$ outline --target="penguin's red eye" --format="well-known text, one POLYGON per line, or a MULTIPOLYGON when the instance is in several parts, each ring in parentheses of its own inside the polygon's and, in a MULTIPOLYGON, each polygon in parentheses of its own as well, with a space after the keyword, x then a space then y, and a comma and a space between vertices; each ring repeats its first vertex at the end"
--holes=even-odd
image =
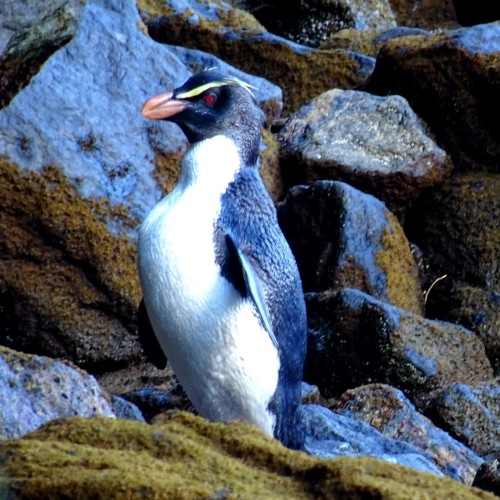
POLYGON ((204 102, 209 105, 213 105, 214 104, 216 100, 216 96, 213 94, 206 94, 208 95, 204 96, 204 102))

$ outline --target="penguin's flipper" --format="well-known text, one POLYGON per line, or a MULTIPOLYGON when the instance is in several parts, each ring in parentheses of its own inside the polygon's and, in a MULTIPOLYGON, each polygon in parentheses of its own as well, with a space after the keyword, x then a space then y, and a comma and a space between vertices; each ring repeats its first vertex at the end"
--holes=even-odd
POLYGON ((279 344, 274 334, 273 329, 265 299, 264 290, 262 283, 255 269, 247 255, 244 252, 236 243, 235 239, 228 233, 227 239, 233 247, 238 257, 243 273, 245 284, 249 295, 253 300, 261 317, 263 323, 275 347, 279 350, 279 344))
POLYGON ((159 369, 164 369, 167 364, 167 359, 159 343, 149 319, 147 311, 145 306, 144 299, 142 299, 139 306, 137 317, 138 334, 140 343, 147 358, 159 369))

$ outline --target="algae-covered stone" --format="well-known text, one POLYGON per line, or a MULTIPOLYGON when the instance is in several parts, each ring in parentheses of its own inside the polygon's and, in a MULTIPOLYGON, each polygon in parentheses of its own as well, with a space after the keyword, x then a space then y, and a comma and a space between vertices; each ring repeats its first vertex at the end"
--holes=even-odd
POLYGON ((424 253, 426 260, 437 276, 448 275, 429 296, 429 311, 435 316, 448 321, 458 322, 475 331, 483 341, 488 355, 496 371, 500 370, 500 310, 499 306, 500 268, 500 175, 475 173, 453 177, 443 188, 423 197, 414 208, 409 224, 412 228, 412 236, 424 253))
POLYGON ((165 424, 151 426, 136 422, 76 418, 57 421, 23 439, 0 442, 0 462, 3 470, 0 476, 0 487, 14 498, 54 498, 61 496, 77 499, 90 498, 114 499, 169 498, 189 499, 194 498, 353 498, 364 497, 401 499, 423 497, 431 499, 453 498, 494 500, 494 495, 467 487, 450 479, 419 473, 412 469, 369 458, 344 457, 333 460, 324 460, 289 450, 249 425, 241 423, 225 424, 210 424, 200 418, 185 414, 173 414, 165 424))
POLYGON ((401 389, 420 410, 425 410, 449 386, 455 383, 473 384, 494 377, 482 343, 472 332, 460 326, 438 321, 432 321, 385 303, 357 290, 345 289, 338 293, 308 294, 306 298, 309 330, 308 351, 305 367, 305 380, 318 386, 325 397, 338 395, 348 389, 372 382, 386 383, 401 389))
POLYGON ((382 300, 417 313, 422 311, 421 296, 416 266, 408 243, 398 222, 381 201, 344 183, 331 181, 318 181, 309 187, 298 186, 290 190, 285 200, 280 206, 278 212, 280 223, 296 257, 306 292, 330 290, 338 290, 344 287, 357 288, 382 300))
POLYGON ((138 4, 143 18, 147 25, 149 34, 156 40, 164 43, 197 49, 200 47, 244 71, 259 75, 279 85, 284 91, 285 111, 288 113, 297 109, 315 96, 334 87, 350 88, 365 81, 372 71, 374 62, 373 58, 346 51, 320 51, 296 44, 267 32, 254 19, 250 20, 236 9, 219 8, 215 2, 208 5, 216 6, 207 13, 206 2, 194 1, 187 5, 171 0, 167 3, 157 0, 139 0, 138 4))
POLYGON ((44 357, 24 354, 0 346, 0 438, 6 439, 19 437, 38 428, 50 420, 67 416, 114 416, 109 399, 102 391, 94 378, 76 367, 44 357))

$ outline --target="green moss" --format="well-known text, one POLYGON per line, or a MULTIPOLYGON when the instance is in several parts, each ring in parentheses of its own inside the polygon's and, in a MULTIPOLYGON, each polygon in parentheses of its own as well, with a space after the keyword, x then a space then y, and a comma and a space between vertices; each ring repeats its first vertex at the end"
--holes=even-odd
MULTIPOLYGON (((24 309, 20 314, 26 317, 33 330, 55 330, 71 338, 67 352, 55 350, 53 355, 70 355, 74 362, 84 362, 90 347, 84 337, 90 332, 103 337, 109 336, 110 350, 114 341, 123 341, 123 323, 133 330, 135 309, 140 297, 135 258, 135 247, 126 235, 119 237, 109 234, 107 219, 116 219, 122 227, 134 227, 138 222, 129 218, 126 207, 110 205, 106 200, 83 200, 73 187, 56 168, 47 167, 43 172, 21 173, 16 165, 0 159, 0 247, 5 257, 0 263, 0 275, 1 291, 7 294, 19 310, 24 309), (116 336, 113 340, 112 321, 116 321, 116 336), (110 320, 102 310, 121 320, 110 320)), ((51 352, 50 345, 41 345, 42 352, 51 352)))
POLYGON ((421 315, 423 311, 422 304, 422 297, 416 264, 411 253, 407 240, 401 227, 395 216, 391 212, 386 212, 386 216, 391 229, 386 227, 382 239, 382 249, 376 253, 376 261, 378 266, 385 274, 387 281, 387 293, 391 304, 401 308, 421 315))
POLYGON ((14 498, 118 498, 122 499, 157 498, 323 498, 389 498, 396 499, 431 498, 493 499, 493 495, 466 487, 456 482, 373 459, 347 457, 331 460, 323 460, 288 450, 250 425, 242 423, 211 424, 200 418, 186 413, 171 413, 166 415, 164 424, 150 426, 141 423, 108 419, 63 419, 52 423, 20 440, 0 442, 0 460, 5 472, 0 477, 0 488, 8 488, 14 498))

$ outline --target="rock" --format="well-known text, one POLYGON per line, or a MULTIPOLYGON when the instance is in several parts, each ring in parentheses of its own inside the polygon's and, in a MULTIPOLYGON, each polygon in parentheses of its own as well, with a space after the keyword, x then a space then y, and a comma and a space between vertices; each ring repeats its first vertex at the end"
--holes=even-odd
POLYGON ((499 172, 500 158, 500 143, 498 133, 498 96, 500 92, 500 22, 451 31, 446 31, 424 36, 401 38, 388 41, 380 51, 374 72, 364 90, 378 94, 397 94, 405 97, 418 115, 426 121, 435 135, 439 145, 449 152, 456 167, 463 171, 479 170, 499 172))
POLYGON ((102 392, 94 377, 73 366, 44 357, 24 354, 0 346, 0 440, 19 437, 38 428, 48 421, 65 416, 100 416, 113 417, 114 414, 107 396, 102 392))
POLYGON ((37 0, 28 2, 14 2, 6 1, 0 3, 0 109, 8 104, 12 98, 22 88, 28 84, 30 80, 49 57, 72 39, 80 21, 82 12, 87 0, 73 0, 69 2, 65 0, 37 0))
POLYGON ((334 89, 320 95, 289 118, 279 134, 281 163, 285 185, 310 184, 317 180, 329 179, 344 181, 382 199, 392 209, 406 208, 424 189, 442 184, 451 171, 452 166, 445 152, 430 139, 423 124, 411 109, 405 99, 398 96, 382 97, 373 96, 365 92, 334 89))
POLYGON ((500 19, 500 4, 497 2, 492 2, 489 0, 478 0, 471 2, 468 0, 453 0, 459 22, 465 26, 469 26, 497 21, 500 19))
POLYGON ((150 426, 140 422, 74 418, 57 421, 23 439, 0 442, 0 458, 4 473, 0 478, 0 487, 9 492, 13 498, 66 497, 89 497, 110 498, 125 493, 130 500, 147 497, 168 498, 357 498, 361 497, 386 498, 427 498, 432 499, 453 498, 494 500, 493 495, 432 474, 422 474, 417 471, 371 458, 343 457, 331 460, 324 460, 289 450, 251 426, 243 423, 210 424, 200 418, 181 413, 171 415, 164 425, 150 426), (71 474, 61 474, 61 470, 71 470, 71 474))
POLYGON ((372 29, 361 30, 351 29, 344 29, 330 35, 320 47, 323 50, 333 50, 338 49, 354 51, 369 56, 376 57, 382 45, 390 39, 408 36, 427 35, 428 31, 423 29, 403 27, 398 27, 383 31, 372 29))
POLYGON ((400 388, 420 411, 425 411, 446 388, 455 383, 473 384, 493 378, 493 373, 480 340, 471 332, 462 327, 448 323, 429 320, 378 300, 357 290, 345 289, 337 293, 309 294, 306 301, 308 313, 309 336, 304 378, 307 382, 316 384, 325 397, 336 396, 348 389, 375 382, 388 384, 400 388))
POLYGON ((454 4, 457 0, 388 0, 395 14, 398 25, 436 29, 434 28, 449 26, 457 23, 457 19, 455 11, 454 4))
POLYGON ((315 96, 333 87, 351 88, 365 81, 373 69, 374 59, 347 51, 320 51, 296 44, 267 32, 253 17, 222 2, 214 0, 208 4, 194 0, 188 3, 171 0, 166 3, 160 0, 147 1, 139 0, 138 4, 150 35, 159 42, 196 49, 200 47, 244 71, 259 75, 279 85, 283 90, 286 97, 284 108, 286 114, 297 109, 315 96))
POLYGON ((429 315, 461 324, 475 331, 484 342, 488 356, 495 370, 500 371, 500 312, 499 303, 500 271, 499 267, 500 235, 498 224, 500 217, 500 176, 491 174, 468 174, 455 177, 441 189, 423 197, 416 206, 408 222, 412 238, 422 250, 426 261, 436 276, 447 275, 429 294, 428 307, 429 315))
POLYGON ((473 483, 475 487, 491 492, 497 496, 500 496, 500 460, 496 459, 489 462, 484 462, 479 469, 473 483))
POLYGON ((450 433, 458 438, 476 453, 481 456, 500 457, 500 389, 499 380, 492 380, 479 383, 473 386, 462 384, 455 384, 447 388, 440 397, 436 399, 433 409, 442 424, 450 433))
POLYGON ((145 418, 137 406, 123 398, 118 396, 111 396, 112 407, 114 413, 117 418, 145 422, 145 418))
POLYGON ((170 363, 165 370, 159 370, 150 363, 139 363, 128 367, 99 375, 98 380, 100 385, 111 395, 125 400, 138 407, 145 418, 148 422, 153 421, 155 417, 163 412, 174 409, 195 412, 193 407, 171 368, 170 363))
POLYGON ((251 10, 260 22, 270 31, 298 43, 317 48, 330 34, 346 28, 361 30, 372 28, 377 29, 385 29, 395 26, 395 17, 387 0, 363 0, 349 1, 341 0, 334 3, 328 0, 315 1, 279 2, 262 2, 260 6, 251 10))
POLYGON ((379 384, 371 384, 346 391, 338 400, 330 406, 335 413, 346 417, 362 421, 380 431, 385 437, 411 444, 424 451, 431 456, 434 464, 446 475, 467 484, 471 484, 480 465, 483 461, 464 445, 454 439, 446 432, 437 427, 427 418, 418 412, 401 391, 387 385, 379 384))
MULTIPOLYGON (((141 352, 136 336, 135 316, 140 297, 135 258, 135 241, 138 225, 165 192, 170 190, 177 180, 179 164, 187 143, 179 129, 171 124, 147 121, 141 117, 140 107, 147 98, 179 83, 189 76, 191 68, 184 61, 199 62, 199 55, 191 51, 165 47, 153 41, 140 30, 142 25, 134 0, 93 0, 87 5, 76 36, 48 60, 31 82, 0 113, 0 311, 5 320, 0 323, 0 343, 19 350, 56 357, 64 357, 95 373, 112 370, 140 360, 141 352)), ((251 81, 264 94, 269 108, 281 106, 281 90, 257 77, 251 81)), ((212 66, 216 61, 214 57, 206 56, 212 66)))
POLYGON ((344 456, 368 456, 403 465, 424 472, 442 475, 440 469, 433 463, 432 458, 426 451, 401 441, 385 437, 373 427, 359 420, 336 414, 323 406, 313 405, 304 405, 303 410, 306 438, 306 447, 308 452, 313 455, 328 458, 344 456))
POLYGON ((305 292, 337 290, 344 287, 358 288, 384 301, 415 312, 421 312, 421 297, 416 266, 408 243, 398 222, 381 201, 344 183, 331 181, 318 181, 310 187, 301 186, 291 189, 278 211, 280 224, 296 256, 305 292))

